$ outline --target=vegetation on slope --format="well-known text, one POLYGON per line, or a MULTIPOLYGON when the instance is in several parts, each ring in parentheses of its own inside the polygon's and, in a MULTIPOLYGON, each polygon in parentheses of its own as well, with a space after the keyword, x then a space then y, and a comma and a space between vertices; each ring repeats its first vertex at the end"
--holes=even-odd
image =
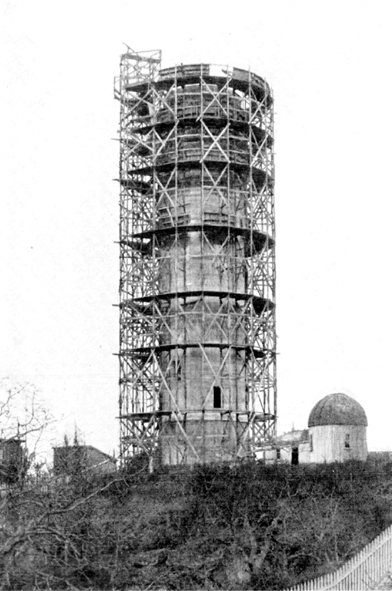
POLYGON ((127 473, 95 480, 81 472, 74 474, 68 484, 54 479, 47 488, 40 486, 11 491, 3 500, 0 534, 0 589, 281 589, 332 570, 351 557, 392 522, 392 463, 388 460, 371 460, 366 463, 353 463, 313 466, 266 466, 261 463, 196 467, 192 469, 166 470, 150 475, 143 464, 136 465, 127 473))

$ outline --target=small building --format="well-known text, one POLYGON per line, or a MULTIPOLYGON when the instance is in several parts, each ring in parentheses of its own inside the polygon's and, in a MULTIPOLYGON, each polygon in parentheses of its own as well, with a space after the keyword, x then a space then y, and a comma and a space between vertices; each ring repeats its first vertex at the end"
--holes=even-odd
POLYGON ((12 484, 24 477, 27 465, 24 460, 24 455, 22 445, 23 441, 17 437, 12 437, 14 438, 0 439, 0 483, 5 484, 12 484))
POLYGON ((367 448, 366 428, 368 423, 365 411, 360 404, 348 395, 341 393, 334 393, 324 397, 313 407, 308 420, 308 429, 298 430, 293 430, 276 438, 273 444, 265 450, 264 457, 267 462, 287 462, 292 464, 309 463, 320 463, 343 462, 349 460, 365 461, 368 455, 367 448))
POLYGON ((359 403, 348 395, 341 393, 335 393, 326 396, 315 405, 310 414, 308 422, 309 436, 310 462, 319 463, 328 462, 343 462, 347 460, 356 460, 365 461, 367 457, 367 442, 366 431, 368 423, 365 411, 359 403))
POLYGON ((55 475, 71 475, 81 471, 89 471, 100 474, 114 472, 116 469, 116 464, 117 460, 112 456, 103 452, 92 446, 88 445, 65 445, 53 448, 54 454, 54 459, 53 466, 55 475))
POLYGON ((282 435, 276 438, 275 442, 276 444, 275 450, 276 460, 284 462, 288 462, 294 465, 301 463, 309 463, 309 433, 308 429, 298 430, 293 430, 282 435))

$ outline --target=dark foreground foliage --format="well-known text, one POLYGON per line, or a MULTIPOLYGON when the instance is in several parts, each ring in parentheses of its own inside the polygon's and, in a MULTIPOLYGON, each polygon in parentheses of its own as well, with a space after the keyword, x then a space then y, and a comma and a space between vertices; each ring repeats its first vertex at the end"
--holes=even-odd
POLYGON ((392 463, 387 459, 373 459, 368 462, 313 466, 267 466, 256 462, 229 466, 202 466, 192 469, 164 470, 150 475, 144 462, 139 460, 125 473, 93 479, 85 474, 76 474, 66 483, 56 478, 46 485, 11 491, 2 500, 0 539, 0 589, 128 589, 281 589, 332 570, 351 557, 392 522, 392 463))

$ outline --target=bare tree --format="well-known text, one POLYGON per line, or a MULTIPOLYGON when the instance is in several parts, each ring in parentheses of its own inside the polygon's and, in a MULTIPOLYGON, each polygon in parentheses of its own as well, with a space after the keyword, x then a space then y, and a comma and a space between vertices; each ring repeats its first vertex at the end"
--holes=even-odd
POLYGON ((32 383, 28 382, 21 383, 13 381, 8 378, 2 378, 0 381, 0 414, 1 420, 0 437, 5 438, 17 437, 24 438, 32 434, 41 435, 53 418, 41 399, 37 389, 32 383))

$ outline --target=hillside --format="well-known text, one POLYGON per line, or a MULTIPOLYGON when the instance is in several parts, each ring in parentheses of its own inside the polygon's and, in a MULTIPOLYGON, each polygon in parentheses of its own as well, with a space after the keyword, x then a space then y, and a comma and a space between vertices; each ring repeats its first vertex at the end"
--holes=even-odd
POLYGON ((249 463, 232 466, 201 466, 194 469, 168 469, 149 475, 142 461, 127 473, 93 481, 77 473, 67 485, 54 483, 49 487, 15 491, 4 502, 3 521, 0 536, 1 589, 281 589, 334 569, 353 555, 392 522, 392 462, 382 458, 366 462, 313 466, 266 466, 261 463, 249 463))

